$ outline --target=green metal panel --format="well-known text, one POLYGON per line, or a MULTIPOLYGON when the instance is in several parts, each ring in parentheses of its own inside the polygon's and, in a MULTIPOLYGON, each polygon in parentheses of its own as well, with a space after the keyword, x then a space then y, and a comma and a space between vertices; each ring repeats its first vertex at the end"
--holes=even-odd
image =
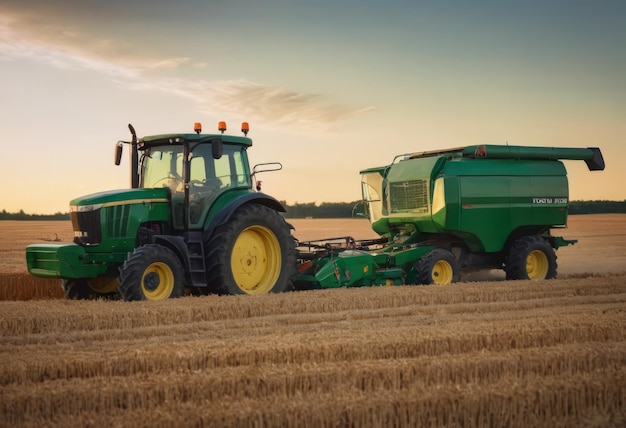
POLYGON ((457 225, 455 220, 444 229, 463 238, 473 251, 497 252, 501 251, 510 234, 517 229, 522 227, 526 228, 528 233, 538 232, 547 227, 566 224, 568 189, 565 167, 558 161, 539 161, 485 160, 477 161, 463 159, 449 162, 444 169, 444 174, 457 175, 459 186, 459 202, 461 209, 457 225), (471 237, 462 235, 468 233, 471 237))
MULTIPOLYGON (((321 288, 332 288, 356 286, 385 285, 400 285, 404 283, 404 269, 391 266, 382 269, 374 260, 380 257, 375 254, 357 250, 346 250, 336 255, 336 257, 326 259, 315 272, 314 276, 306 275, 300 275, 299 279, 308 283, 317 285, 321 288)), ((387 260, 388 256, 383 257, 387 260)))
POLYGON ((70 244, 43 244, 31 245, 26 248, 27 265, 30 273, 36 276, 52 278, 92 278, 110 272, 115 273, 117 267, 125 260, 127 253, 135 248, 138 227, 143 223, 156 221, 161 222, 169 222, 169 190, 164 188, 157 189, 136 189, 109 191, 91 194, 74 199, 70 203, 73 227, 77 239, 84 245, 70 244))
POLYGON ((168 222, 170 218, 169 189, 165 188, 156 188, 152 189, 134 189, 103 192, 89 195, 74 199, 70 203, 73 219, 75 233, 86 233, 80 231, 80 223, 76 219, 77 214, 86 217, 93 216, 95 222, 99 220, 99 230, 101 234, 101 240, 97 245, 89 246, 86 252, 117 253, 124 253, 134 250, 136 243, 137 231, 140 225, 147 222, 168 222))
POLYGON ((231 189, 221 194, 214 200, 207 213, 203 225, 198 229, 203 229, 207 227, 217 217, 223 212, 224 208, 228 206, 234 201, 244 196, 255 192, 249 189, 241 188, 231 189))
POLYGON ((98 208, 104 204, 108 206, 139 202, 167 202, 169 195, 169 190, 165 188, 154 188, 150 189, 128 189, 114 190, 90 194, 73 199, 70 203, 70 207, 82 207, 82 209, 93 209, 98 208))
POLYGON ((419 247, 412 247, 414 248, 403 249, 389 253, 389 265, 397 267, 403 267, 416 261, 420 258, 425 254, 433 250, 435 248, 431 246, 423 246, 419 247))
POLYGON ((372 255, 364 251, 352 250, 348 250, 340 253, 318 269, 315 274, 315 278, 322 288, 336 288, 344 286, 363 285, 370 285, 374 282, 376 269, 377 267, 373 261, 372 255))
POLYGON ((28 270, 33 276, 48 278, 92 278, 104 274, 107 270, 107 265, 103 264, 93 263, 86 252, 84 247, 74 244, 33 244, 26 247, 26 257, 28 270))

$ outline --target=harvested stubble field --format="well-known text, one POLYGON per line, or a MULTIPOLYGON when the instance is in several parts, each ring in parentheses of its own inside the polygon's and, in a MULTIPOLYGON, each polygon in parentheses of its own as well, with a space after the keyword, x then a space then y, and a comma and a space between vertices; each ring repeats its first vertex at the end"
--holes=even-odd
MULTIPOLYGON (((626 216, 573 216, 564 236, 580 238, 579 245, 559 250, 560 280, 506 282, 494 275, 491 281, 461 283, 446 287, 409 286, 311 291, 262 296, 188 297, 160 302, 66 301, 61 299, 0 302, 0 426, 533 426, 626 426, 626 216), (567 268, 578 249, 588 255, 567 268), (593 250, 584 247, 598 242, 593 250)), ((306 228, 293 221, 298 239, 338 235, 331 230, 306 236, 306 228)))

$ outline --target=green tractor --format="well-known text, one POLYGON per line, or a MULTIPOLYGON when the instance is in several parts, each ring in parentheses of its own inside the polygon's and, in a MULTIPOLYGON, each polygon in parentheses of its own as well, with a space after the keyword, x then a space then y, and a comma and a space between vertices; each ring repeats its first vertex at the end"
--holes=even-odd
POLYGON ((599 148, 562 148, 480 145, 397 156, 391 164, 361 171, 363 199, 373 230, 380 235, 379 239, 357 241, 350 236, 297 243, 298 273, 295 288, 304 289, 372 285, 427 284, 447 284, 458 281, 463 273, 481 270, 504 269, 507 279, 551 279, 557 276, 556 249, 577 242, 551 235, 551 229, 566 227, 569 199, 566 169, 560 159, 584 160, 590 170, 604 170, 604 161, 599 148))
POLYGON ((249 128, 247 122, 242 124, 243 136, 225 135, 226 125, 221 121, 218 126, 221 134, 201 134, 201 124, 195 123, 194 133, 158 135, 137 139, 134 128, 129 124, 132 140, 116 144, 115 161, 119 166, 124 144, 130 146, 131 188, 98 193, 76 198, 70 202, 70 214, 75 236, 74 243, 44 244, 29 245, 26 249, 27 267, 32 275, 45 278, 60 278, 65 295, 70 299, 107 298, 122 298, 126 300, 157 300, 180 296, 187 292, 200 295, 209 293, 230 294, 258 294, 291 290, 296 276, 296 252, 290 226, 280 213, 286 210, 278 200, 261 192, 256 176, 260 172, 277 170, 282 167, 279 163, 261 164, 250 170, 246 151, 253 143, 247 136, 249 128))

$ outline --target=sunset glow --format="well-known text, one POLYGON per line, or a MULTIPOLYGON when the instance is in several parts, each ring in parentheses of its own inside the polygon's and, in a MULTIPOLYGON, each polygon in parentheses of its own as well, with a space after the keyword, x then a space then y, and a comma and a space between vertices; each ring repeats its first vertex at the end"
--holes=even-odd
POLYGON ((93 2, 9 0, 0 5, 0 118, 4 164, 0 172, 3 184, 1 209, 34 213, 66 212, 73 197, 104 190, 128 187, 128 165, 114 166, 112 153, 116 141, 129 139, 127 124, 132 123, 140 136, 176 132, 193 133, 195 122, 202 122, 204 133, 217 132, 218 121, 226 121, 229 133, 241 135, 239 124, 248 121, 254 145, 249 152, 251 163, 281 162, 284 170, 262 175, 263 191, 286 202, 350 202, 361 198, 359 170, 390 163, 397 154, 479 144, 499 144, 568 147, 601 147, 607 170, 590 173, 583 162, 567 161, 571 200, 626 200, 626 128, 626 4, 622 1, 425 2, 419 1, 316 2, 254 1, 168 2, 93 2))

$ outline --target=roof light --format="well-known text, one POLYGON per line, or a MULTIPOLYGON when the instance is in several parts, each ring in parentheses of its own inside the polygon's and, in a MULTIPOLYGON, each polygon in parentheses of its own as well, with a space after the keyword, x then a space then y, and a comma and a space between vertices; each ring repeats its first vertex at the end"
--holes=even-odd
POLYGON ((199 122, 195 122, 194 125, 194 132, 198 133, 199 135, 202 130, 202 124, 199 122))
POLYGON ((246 137, 249 130, 249 126, 248 122, 242 122, 241 126, 241 130, 246 137))
POLYGON ((218 123, 218 130, 222 132, 220 133, 224 133, 227 129, 226 123, 225 121, 221 121, 219 122, 218 123))

